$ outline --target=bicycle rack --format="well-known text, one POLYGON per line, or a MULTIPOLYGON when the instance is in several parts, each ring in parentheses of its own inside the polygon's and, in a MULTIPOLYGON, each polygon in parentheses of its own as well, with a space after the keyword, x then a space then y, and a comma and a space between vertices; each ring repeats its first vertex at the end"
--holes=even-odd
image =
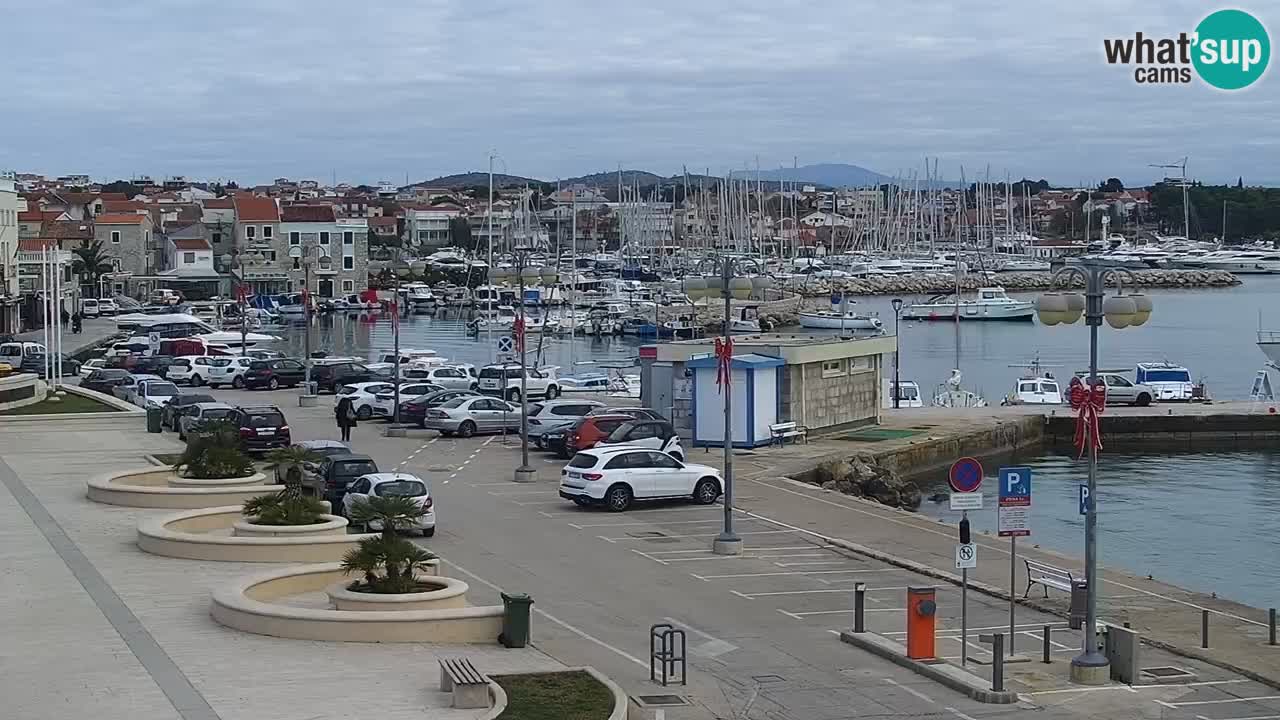
POLYGON ((650 678, 652 682, 661 682, 663 688, 676 679, 676 666, 679 665, 679 681, 681 685, 687 685, 686 642, 685 632, 668 624, 653 624, 650 629, 650 678), (659 678, 658 666, 662 667, 659 678))

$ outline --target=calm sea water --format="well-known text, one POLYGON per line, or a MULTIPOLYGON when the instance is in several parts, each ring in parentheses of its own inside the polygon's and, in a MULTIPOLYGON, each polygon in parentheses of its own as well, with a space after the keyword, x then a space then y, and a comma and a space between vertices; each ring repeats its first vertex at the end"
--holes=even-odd
MULTIPOLYGON (((1139 575, 1149 575, 1185 588, 1211 593, 1262 608, 1280 606, 1280 589, 1275 580, 1280 553, 1280 450, 1189 454, 1104 452, 1100 455, 1098 483, 1099 559, 1104 566, 1120 567, 1139 575)), ((1016 458, 1005 463, 1030 466, 1033 470, 1032 542, 1082 559, 1084 554, 1084 518, 1078 514, 1077 486, 1087 481, 1087 462, 1066 454, 1048 453, 1033 457, 1016 458)), ((995 476, 983 483, 988 495, 986 510, 969 512, 975 529, 996 530, 995 476)), ((961 513, 948 511, 946 503, 924 502, 921 512, 957 523, 961 513)), ((945 472, 921 480, 925 495, 947 492, 945 472)))
MULTIPOLYGON (((1246 399, 1254 377, 1266 358, 1255 345, 1260 313, 1264 328, 1280 329, 1280 276, 1247 276, 1243 285, 1224 289, 1148 290, 1155 307, 1151 320, 1141 327, 1116 330, 1104 325, 1099 334, 1100 368, 1133 370, 1138 362, 1167 361, 1188 367, 1194 379, 1206 381, 1212 397, 1220 399, 1246 399)), ((960 324, 960 363, 966 388, 979 392, 994 403, 1008 394, 1022 369, 1008 366, 1028 364, 1037 355, 1060 378, 1088 368, 1088 329, 1082 322, 1071 326, 1044 327, 1037 322, 973 322, 960 324)), ((927 398, 949 376, 955 362, 956 333, 954 322, 904 323, 900 324, 901 378, 918 381, 927 398)), ((889 297, 860 298, 856 310, 876 312, 892 332, 893 313, 889 297)), ((1034 299, 1036 292, 1012 295, 1034 299)), ((908 303, 921 297, 903 296, 908 303)))

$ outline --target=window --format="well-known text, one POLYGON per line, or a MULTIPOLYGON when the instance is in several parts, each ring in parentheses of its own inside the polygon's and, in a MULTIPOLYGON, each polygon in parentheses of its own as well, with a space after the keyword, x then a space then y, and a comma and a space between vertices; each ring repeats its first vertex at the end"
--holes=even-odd
POLYGON ((658 452, 651 452, 644 454, 647 456, 649 465, 652 467, 674 469, 679 469, 683 467, 679 462, 667 454, 658 452))
POLYGON ((192 252, 183 252, 183 264, 194 264, 196 261, 196 253, 192 252))
POLYGON ((343 245, 353 245, 354 241, 354 233, 351 231, 344 231, 343 234, 343 245))
POLYGON ((214 245, 221 243, 222 239, 222 234, 219 232, 213 232, 212 235, 212 241, 214 245))
POLYGON ((292 258, 292 270, 300 270, 300 258, 292 258))
POLYGON ((300 232, 294 231, 289 233, 289 246, 295 246, 300 245, 300 232))
POLYGON ((354 270, 354 258, 348 255, 343 257, 343 270, 354 270))
POLYGON ((326 246, 330 244, 330 233, 326 231, 319 232, 319 244, 326 246))
POLYGON ((112 243, 117 244, 121 242, 121 235, 120 231, 111 231, 110 239, 112 243))
POLYGON ((257 227, 249 225, 245 227, 245 238, 251 240, 256 238, 256 233, 257 227))
POLYGON ((342 288, 343 292, 354 292, 354 280, 347 279, 342 281, 342 288))
POLYGON ((262 228, 262 236, 264 240, 272 239, 273 235, 273 226, 264 225, 262 228))
POLYGON ((822 364, 822 377, 826 378, 843 376, 847 374, 846 361, 842 359, 836 360, 824 361, 822 364))
POLYGON ((262 252, 265 257, 267 261, 275 263, 276 259, 276 250, 267 250, 262 252))

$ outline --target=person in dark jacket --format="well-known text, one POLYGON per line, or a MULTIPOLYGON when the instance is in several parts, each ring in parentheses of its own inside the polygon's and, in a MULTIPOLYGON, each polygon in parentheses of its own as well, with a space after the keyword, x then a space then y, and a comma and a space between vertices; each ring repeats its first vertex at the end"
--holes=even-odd
POLYGON ((341 440, 344 442, 350 442, 351 429, 357 425, 357 418, 355 409, 352 400, 348 397, 343 397, 335 406, 335 419, 341 433, 341 440))

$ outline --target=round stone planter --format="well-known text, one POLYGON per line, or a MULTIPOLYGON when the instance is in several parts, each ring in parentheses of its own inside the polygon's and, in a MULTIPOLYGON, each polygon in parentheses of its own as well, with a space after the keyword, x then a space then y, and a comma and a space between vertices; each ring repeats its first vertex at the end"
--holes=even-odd
MULTIPOLYGON (((339 561, 362 540, 377 534, 347 534, 345 520, 332 516, 323 524, 297 527, 307 532, 284 535, 241 535, 235 532, 235 525, 245 521, 239 505, 182 511, 158 517, 146 518, 139 522, 137 543, 140 549, 155 555, 210 561, 320 563, 339 561), (327 528, 326 532, 316 532, 319 527, 327 528)), ((281 530, 270 526, 252 526, 281 530)))
POLYGON ((146 468, 106 473, 87 480, 87 497, 95 502, 128 507, 182 509, 212 508, 230 505, 238 505, 251 498, 276 492, 279 488, 263 484, 267 477, 260 473, 244 478, 205 480, 179 478, 172 468, 146 468))
POLYGON ((232 535, 238 537, 305 537, 345 533, 345 529, 348 525, 348 521, 340 516, 323 515, 324 521, 319 523, 293 526, 269 525, 254 524, 248 518, 235 521, 232 525, 232 535))
POLYGON ((254 473, 251 475, 238 478, 216 478, 210 479, 188 478, 175 474, 167 483, 169 487, 180 488, 218 488, 255 485, 263 485, 268 477, 262 473, 254 473))
POLYGON ((464 581, 439 576, 429 577, 418 577, 418 581, 435 587, 430 591, 392 595, 358 592, 347 589, 353 581, 349 579, 331 586, 325 590, 331 601, 338 610, 363 611, 411 611, 467 607, 466 593, 470 588, 464 581))
POLYGON ((452 644, 475 643, 494 644, 502 630, 503 606, 461 607, 405 610, 383 609, 364 611, 303 607, 286 600, 291 597, 329 591, 332 586, 351 583, 354 579, 343 572, 340 562, 289 567, 245 576, 214 589, 211 614, 215 622, 244 632, 296 639, 359 642, 416 642, 452 644))

